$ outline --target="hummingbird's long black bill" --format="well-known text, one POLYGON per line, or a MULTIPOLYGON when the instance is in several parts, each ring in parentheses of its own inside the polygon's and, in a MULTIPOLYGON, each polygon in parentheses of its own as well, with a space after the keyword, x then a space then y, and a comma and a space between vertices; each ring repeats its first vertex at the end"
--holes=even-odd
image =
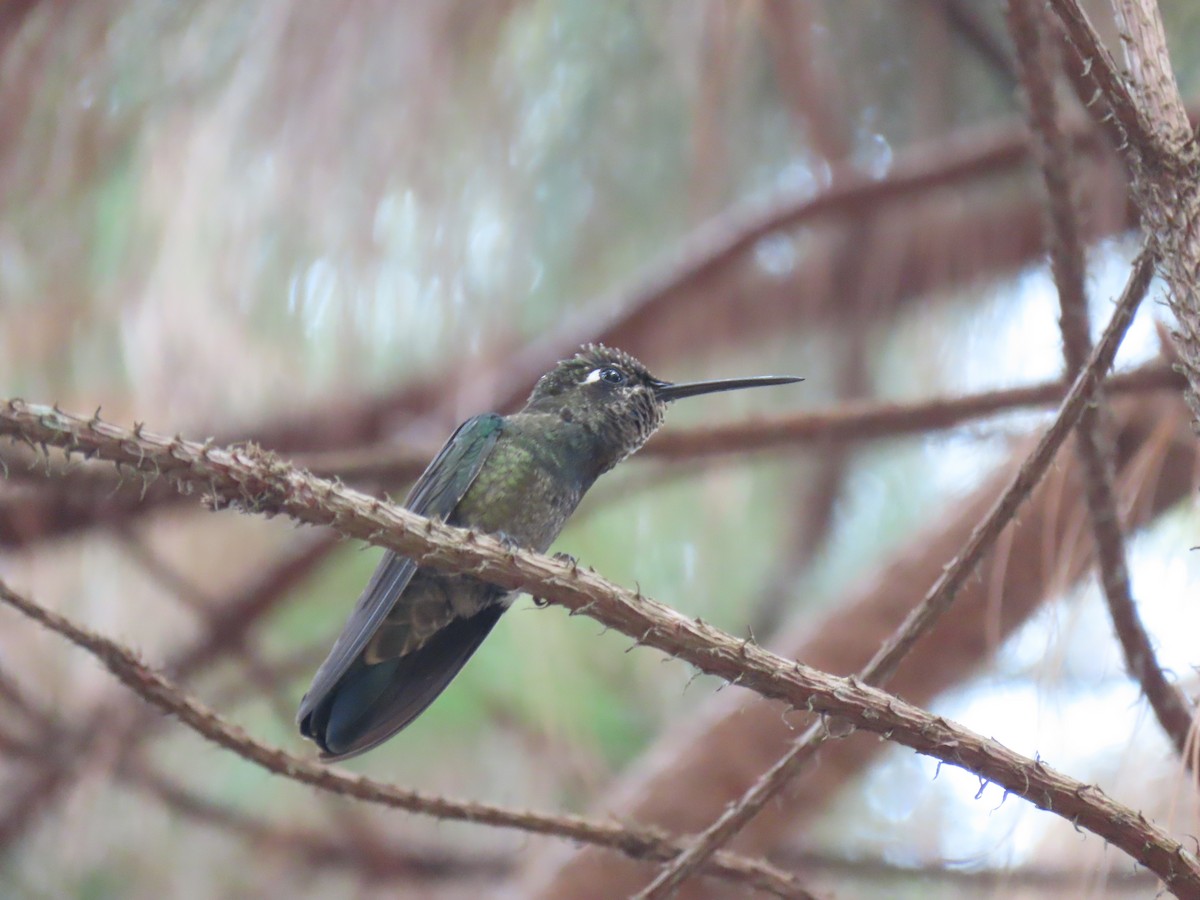
POLYGON ((804 378, 789 376, 757 376, 737 379, 729 379, 676 384, 665 382, 658 382, 653 386, 658 400, 667 401, 712 393, 801 382, 804 378))

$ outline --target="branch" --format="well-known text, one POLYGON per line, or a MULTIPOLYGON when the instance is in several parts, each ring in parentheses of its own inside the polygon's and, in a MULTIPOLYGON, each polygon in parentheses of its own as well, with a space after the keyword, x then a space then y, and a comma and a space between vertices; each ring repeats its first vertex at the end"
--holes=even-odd
POLYGON ((1098 63, 1091 73, 1127 136, 1134 195, 1144 220, 1143 229, 1159 243, 1163 275, 1169 287, 1168 301, 1179 325, 1176 340, 1182 367, 1191 388, 1185 393, 1194 415, 1200 421, 1200 264, 1200 153, 1172 73, 1161 18, 1153 0, 1115 0, 1114 6, 1134 84, 1126 85, 1076 0, 1051 0, 1071 39, 1084 58, 1098 63))
MULTIPOLYGON (((1087 405, 1086 395, 1094 392, 1111 363, 1133 315, 1148 289, 1153 270, 1154 256, 1145 249, 1136 261, 1124 293, 1103 338, 1084 370, 1078 375, 1056 419, 983 521, 973 530, 964 547, 901 626, 858 674, 864 685, 883 686, 914 645, 949 608, 960 589, 1047 470, 1061 444, 1087 405)), ((639 896, 644 900, 665 898, 719 848, 733 838, 796 775, 810 762, 818 747, 832 735, 825 723, 814 723, 748 791, 704 831, 687 850, 669 864, 639 896)))
POLYGON ((1133 84, 1148 117, 1155 126, 1161 141, 1178 153, 1193 139, 1188 117, 1171 65, 1163 23, 1156 0, 1114 0, 1113 8, 1130 68, 1133 84))
MULTIPOLYGON (((847 216, 888 213, 896 272, 870 296, 884 306, 1028 265, 1040 251, 1040 207, 1025 197, 985 204, 961 204, 960 189, 1020 171, 1029 159, 1024 131, 1009 124, 965 130, 900 153, 889 177, 877 180, 860 176, 852 183, 839 175, 836 187, 815 197, 781 199, 777 207, 736 210, 703 227, 631 288, 595 301, 582 316, 543 341, 495 354, 495 366, 478 361, 384 395, 326 403, 249 428, 198 427, 196 433, 218 436, 220 444, 245 439, 288 454, 345 449, 385 440, 399 418, 435 433, 452 423, 437 415, 439 397, 470 387, 466 403, 477 409, 503 409, 522 398, 533 381, 569 346, 595 338, 660 359, 670 346, 696 340, 697 308, 738 317, 738 335, 774 330, 797 317, 797 297, 804 297, 804 321, 863 307, 860 299, 831 295, 825 280, 824 231, 841 241, 839 223, 847 216), (791 279, 747 282, 746 251, 756 244, 742 240, 742 227, 765 229, 762 233, 822 225, 813 254, 806 255, 791 279), (688 273, 690 265, 706 265, 721 256, 706 278, 696 282, 688 273), (728 304, 748 290, 755 294, 755 304, 728 304), (928 199, 914 210, 913 199, 922 195, 928 199)), ((83 478, 33 497, 0 497, 0 545, 21 546, 41 538, 133 518, 178 501, 174 492, 153 483, 144 490, 113 490, 113 482, 83 478)), ((1133 225, 1110 177, 1097 177, 1091 196, 1101 198, 1089 219, 1089 240, 1120 232, 1133 225)), ((1107 150, 1091 129, 1080 127, 1072 133, 1079 153, 1096 162, 1107 150)), ((710 335, 719 320, 706 314, 699 317, 710 335)), ((429 457, 412 458, 416 475, 429 457)))
MULTIPOLYGON (((850 679, 836 678, 771 654, 749 641, 735 639, 700 621, 692 621, 640 594, 627 591, 575 566, 525 551, 509 549, 495 539, 434 522, 298 471, 254 447, 223 450, 150 434, 139 425, 132 433, 92 418, 78 419, 52 409, 11 401, 0 406, 0 432, 40 444, 52 444, 172 478, 184 490, 203 490, 219 502, 262 512, 283 512, 313 524, 333 525, 343 534, 389 547, 435 569, 463 572, 511 590, 522 589, 587 615, 708 672, 799 708, 843 718, 854 727, 884 735, 915 750, 968 769, 1041 807, 1071 819, 1122 849, 1154 871, 1170 885, 1191 885, 1200 892, 1200 864, 1176 842, 1091 786, 1083 785, 971 732, 850 679)), ((1091 368, 1076 380, 1058 421, 1074 421, 1095 386, 1096 374, 1091 368)), ((1097 350, 1100 362, 1109 363, 1121 329, 1112 327, 1097 350)), ((1126 296, 1115 318, 1128 314, 1136 303, 1126 296)), ((1136 271, 1148 273, 1148 256, 1142 256, 1136 271)), ((34 607, 31 613, 44 621, 51 614, 34 607)), ((1031 477, 1026 465, 1017 483, 1031 477)))
MULTIPOLYGON (((900 402, 862 400, 837 403, 828 409, 759 417, 733 422, 660 430, 638 454, 634 460, 686 461, 767 452, 788 451, 918 435, 949 429, 995 414, 1045 407, 1062 402, 1070 387, 1059 378, 1035 384, 959 396, 900 402)), ((420 456, 409 449, 381 445, 351 453, 303 454, 292 461, 316 474, 355 483, 371 479, 396 483, 415 477, 437 450, 432 447, 420 456)), ((1187 385, 1185 378, 1170 366, 1159 362, 1109 376, 1103 383, 1105 395, 1116 396, 1162 390, 1178 391, 1187 385)), ((111 492, 113 488, 112 474, 102 469, 73 469, 68 476, 93 478, 111 492)), ((0 498, 0 518, 4 517, 3 502, 0 498)))
MULTIPOLYGON (((113 773, 129 787, 151 795, 175 812, 237 838, 273 851, 286 850, 296 864, 312 867, 346 867, 369 879, 413 879, 436 880, 479 878, 482 874, 494 878, 509 874, 512 868, 510 857, 452 855, 431 847, 416 849, 400 845, 385 847, 366 845, 352 831, 333 838, 322 832, 261 818, 239 808, 215 801, 194 791, 150 765, 145 758, 125 756, 115 768, 113 773)), ((44 758, 45 747, 62 741, 68 732, 46 707, 34 708, 23 700, 20 708, 39 723, 39 734, 15 740, 4 734, 2 750, 21 762, 36 762, 44 758)), ((6 696, 12 685, 5 685, 6 696)))
POLYGON ((1129 148, 1135 151, 1143 163, 1153 166, 1171 165, 1174 158, 1173 149, 1162 141, 1152 121, 1137 101, 1111 55, 1104 45, 1086 13, 1077 0, 1049 0, 1049 4, 1062 22, 1068 38, 1077 49, 1087 68, 1086 74, 1097 84, 1098 94, 1093 100, 1102 100, 1107 106, 1113 120, 1120 129, 1129 148))
MULTIPOLYGON (((1058 379, 1033 385, 1003 389, 958 397, 946 397, 903 403, 870 401, 840 403, 831 409, 778 416, 767 416, 754 420, 685 429, 663 429, 638 455, 673 461, 772 450, 790 450, 805 446, 825 446, 922 434, 953 428, 975 419, 999 413, 1048 406, 1062 401, 1070 387, 1058 379)), ((1169 367, 1158 363, 1111 376, 1103 382, 1106 394, 1119 395, 1163 389, 1178 390, 1187 384, 1184 378, 1169 367)))
MULTIPOLYGON (((1061 326, 1067 374, 1072 378, 1085 366, 1091 347, 1083 248, 1076 226, 1078 215, 1072 193, 1070 151, 1059 125, 1052 74, 1058 67, 1041 13, 1040 0, 1009 0, 1010 22, 1021 66, 1022 82, 1028 99, 1031 123, 1047 193, 1051 232, 1050 255, 1061 308, 1061 326)), ((1111 440, 1104 428, 1098 405, 1088 407, 1079 419, 1076 447, 1085 475, 1085 492, 1097 553, 1101 584, 1129 673, 1137 680, 1159 722, 1187 766, 1190 761, 1185 750, 1192 723, 1192 712, 1183 694, 1168 681, 1159 664, 1131 593, 1123 534, 1114 494, 1111 440)))
MULTIPOLYGON (((610 847, 637 858, 666 859, 677 849, 669 839, 648 830, 633 831, 617 825, 598 823, 572 816, 558 816, 504 808, 481 803, 450 800, 441 796, 408 790, 343 772, 259 743, 141 663, 131 651, 113 641, 82 628, 65 617, 32 602, 0 581, 0 600, 92 654, 124 684, 148 702, 174 716, 203 737, 270 772, 325 791, 415 813, 446 819, 515 829, 610 847)), ((712 872, 787 897, 805 897, 797 879, 764 863, 729 855, 716 861, 712 872)))
MULTIPOLYGON (((978 670, 1046 603, 1069 592, 1094 566, 1095 550, 1088 531, 1080 468, 1074 454, 1061 454, 973 576, 963 585, 954 604, 904 661, 888 684, 891 691, 922 707, 978 670)), ((720 691, 669 728, 603 792, 602 809, 622 821, 637 821, 678 834, 702 832, 790 748, 811 717, 790 715, 777 703, 740 692, 720 691)), ((1036 435, 1013 446, 1005 463, 929 525, 910 534, 834 600, 817 623, 801 616, 772 643, 778 654, 838 674, 859 670, 909 613, 915 598, 934 582, 1007 487, 1036 441, 1036 435)), ((1148 525, 1191 493, 1198 450, 1181 397, 1177 394, 1115 403, 1123 504, 1137 525, 1148 525)), ((744 853, 774 853, 781 838, 816 820, 836 795, 888 747, 865 732, 843 741, 821 758, 820 767, 807 778, 797 778, 738 835, 737 848, 744 853)), ((596 891, 607 896, 629 896, 645 886, 657 868, 624 860, 594 848, 569 849, 556 842, 524 866, 522 896, 551 899, 596 891)))
MULTIPOLYGON (((1016 793, 1038 806, 1070 818, 1134 856, 1173 888, 1200 891, 1200 862, 1163 832, 1095 788, 1069 779, 1037 761, 1025 759, 1000 745, 855 682, 812 672, 742 641, 742 650, 758 680, 763 677, 791 687, 779 691, 796 696, 814 689, 830 696, 843 711, 853 710, 858 721, 867 724, 881 717, 889 733, 896 726, 894 738, 923 752, 941 747, 946 762, 976 771, 1004 786, 1005 781, 985 774, 994 771, 1011 774, 1016 793)), ((454 820, 512 828, 608 846, 631 855, 667 859, 675 848, 667 840, 643 841, 643 834, 570 816, 551 816, 471 802, 458 802, 340 772, 255 741, 140 662, 131 651, 21 596, 0 580, 0 600, 92 654, 124 684, 207 739, 273 773, 324 790, 399 809, 454 820)), ((722 874, 748 880, 783 896, 804 896, 794 878, 772 871, 768 866, 727 858, 715 868, 722 874)), ((724 645, 737 642, 728 636, 714 642, 713 655, 724 659, 739 652, 724 645)), ((824 697, 812 693, 805 705, 819 712, 824 697)), ((719 635, 712 627, 700 625, 699 629, 719 635)))
MULTIPOLYGON (((682 460, 817 447, 919 434, 952 428, 972 420, 1002 412, 1041 407, 1060 402, 1068 388, 1058 379, 1038 384, 966 395, 909 402, 845 402, 829 409, 683 429, 665 429, 657 434, 635 459, 682 460)), ((0 546, 21 547, 36 539, 111 519, 123 524, 145 501, 150 509, 177 502, 180 495, 166 482, 123 481, 107 467, 49 462, 23 446, 0 447, 0 471, 8 470, 10 479, 38 478, 45 488, 0 493, 0 546)), ((370 480, 399 484, 418 475, 434 451, 419 455, 411 449, 380 446, 346 454, 340 452, 303 454, 295 460, 306 469, 354 483, 370 480)), ((1151 364, 1112 376, 1105 381, 1106 394, 1115 395, 1185 387, 1186 380, 1167 365, 1151 364)))
POLYGON ((910 616, 898 634, 884 646, 863 671, 862 678, 886 680, 919 637, 952 601, 955 594, 1045 472, 1059 448, 1093 398, 1114 358, 1121 341, 1150 285, 1156 257, 1151 246, 1145 246, 1133 264, 1133 269, 1104 334, 1082 370, 1074 380, 1055 420, 1046 431, 1001 498, 971 535, 962 551, 910 616))

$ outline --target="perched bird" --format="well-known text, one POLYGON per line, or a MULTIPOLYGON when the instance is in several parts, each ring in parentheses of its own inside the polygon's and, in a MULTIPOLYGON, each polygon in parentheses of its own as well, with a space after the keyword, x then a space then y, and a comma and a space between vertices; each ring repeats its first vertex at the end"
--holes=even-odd
MULTIPOLYGON (((483 414, 463 422, 416 482, 403 505, 411 511, 495 536, 542 553, 549 547, 595 479, 641 447, 663 422, 666 405, 677 399, 721 391, 798 382, 800 378, 771 376, 681 384, 660 381, 627 352, 590 344, 539 379, 523 410, 511 415, 483 414)), ((317 743, 325 760, 345 759, 367 751, 396 734, 426 709, 461 669, 517 595, 473 578, 418 567, 412 560, 390 551, 385 554, 300 705, 297 721, 302 734, 317 743)))

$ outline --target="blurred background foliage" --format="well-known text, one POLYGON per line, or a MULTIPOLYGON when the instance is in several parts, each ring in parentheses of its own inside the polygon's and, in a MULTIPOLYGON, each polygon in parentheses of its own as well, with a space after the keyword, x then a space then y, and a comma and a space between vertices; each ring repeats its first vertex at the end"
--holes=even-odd
MULTIPOLYGON (((459 419, 522 397, 537 371, 587 337, 614 337, 667 379, 792 371, 809 379, 798 389, 716 397, 671 411, 671 430, 869 398, 910 399, 1056 378, 1060 370, 1055 292, 1019 203, 1039 214, 1038 183, 1028 166, 982 168, 973 178, 944 179, 892 206, 858 204, 797 228, 772 228, 710 277, 637 319, 638 305, 731 229, 783 206, 811 201, 850 179, 885 181, 897 168, 1022 124, 1001 3, 905 2, 444 2, 192 2, 21 0, 0 6, 0 375, 5 393, 197 438, 260 439, 286 456, 408 447, 430 454, 459 419)), ((143 711, 82 655, 6 615, 0 670, 84 735, 44 749, 59 768, 10 756, 0 803, 4 895, 38 897, 467 896, 512 876, 527 842, 519 835, 365 809, 276 780, 143 711), (329 865, 282 833, 252 839, 228 822, 242 814, 361 841, 361 858, 329 865), (369 869, 398 845, 431 866, 369 869), (214 804, 207 812, 170 790, 181 786, 214 804)), ((805 623, 954 500, 974 489, 1044 415, 1026 411, 936 435, 691 461, 635 460, 601 482, 557 546, 611 578, 729 630, 769 640, 782 623, 805 623)), ((166 666, 211 631, 219 648, 187 681, 201 697, 263 739, 305 752, 290 718, 310 674, 374 566, 375 552, 337 544, 245 628, 212 631, 219 607, 311 536, 288 524, 182 506, 43 532, 35 515, 0 552, 0 574, 166 666)), ((445 696, 400 737, 351 767, 421 789, 527 807, 587 811, 667 727, 703 710, 718 685, 577 617, 520 601, 445 696)), ((858 896, 934 896, 946 860, 1013 869, 1079 858, 1040 855, 1028 814, 987 817, 994 800, 895 752, 863 779, 794 847, 935 869, 843 882, 858 896)), ((1172 764, 1112 653, 1083 689, 1072 674, 1108 635, 1094 589, 1083 586, 1032 625, 1032 654, 1007 647, 975 684, 946 699, 947 710, 1026 752, 1072 744, 1057 728, 1026 733, 1029 706, 1071 707, 1073 692, 1115 686, 1094 717, 1115 715, 1131 730, 1078 763, 1086 773, 1134 765, 1169 786, 1172 764), (995 704, 1016 693, 1026 702, 1008 716, 995 704)), ((1085 161, 1096 318, 1108 310, 1132 251, 1119 168, 1085 161)), ((1136 560, 1150 588, 1195 589, 1191 510, 1177 511, 1170 540, 1139 543, 1136 560)), ((1163 2, 1184 93, 1197 87, 1200 9, 1163 2)), ((1126 367, 1158 355, 1157 308, 1145 310, 1121 359, 1126 367)), ((9 513, 39 491, 35 479, 16 479, 2 488, 9 513)), ((402 497, 403 478, 363 483, 402 497)))

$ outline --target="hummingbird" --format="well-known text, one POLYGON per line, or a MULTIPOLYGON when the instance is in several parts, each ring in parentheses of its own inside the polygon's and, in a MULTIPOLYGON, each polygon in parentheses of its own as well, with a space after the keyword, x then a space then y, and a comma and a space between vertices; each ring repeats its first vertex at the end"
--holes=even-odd
MULTIPOLYGON (((666 407, 675 400, 711 393, 802 381, 791 376, 768 376, 674 384, 653 377, 642 363, 621 350, 589 343, 538 380, 523 410, 506 416, 491 413, 475 416, 461 424, 414 484, 403 505, 412 512, 496 536, 507 543, 545 553, 595 480, 641 447, 662 424, 666 407)), ((300 704, 297 721, 301 734, 317 744, 325 761, 345 760, 378 746, 412 722, 442 693, 518 595, 471 577, 422 568, 405 556, 388 550, 383 557, 300 704)))

